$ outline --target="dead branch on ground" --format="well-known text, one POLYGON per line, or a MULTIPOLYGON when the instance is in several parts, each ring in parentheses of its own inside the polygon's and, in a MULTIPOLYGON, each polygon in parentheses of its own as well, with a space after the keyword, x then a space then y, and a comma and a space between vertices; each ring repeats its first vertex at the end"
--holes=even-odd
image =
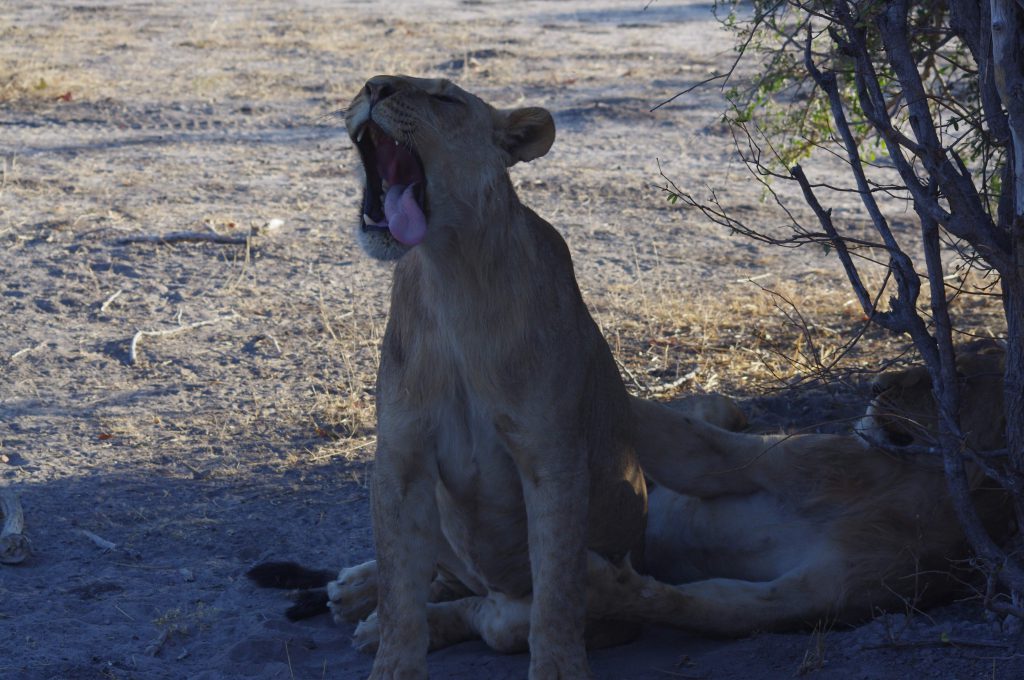
POLYGON ((164 234, 143 234, 126 237, 116 240, 115 245, 124 245, 144 243, 162 245, 185 242, 202 242, 229 245, 246 245, 253 234, 237 235, 227 235, 214 232, 182 231, 177 231, 164 234))
POLYGON ((143 337, 159 337, 172 335, 202 327, 219 323, 225 321, 234 319, 239 317, 238 313, 232 312, 231 314, 211 319, 201 321, 168 329, 153 331, 138 331, 133 337, 130 344, 129 353, 129 364, 134 365, 137 359, 137 353, 138 345, 143 337))
POLYGON ((110 541, 105 539, 90 531, 83 529, 79 532, 97 546, 106 552, 112 551, 116 549, 117 545, 110 541))

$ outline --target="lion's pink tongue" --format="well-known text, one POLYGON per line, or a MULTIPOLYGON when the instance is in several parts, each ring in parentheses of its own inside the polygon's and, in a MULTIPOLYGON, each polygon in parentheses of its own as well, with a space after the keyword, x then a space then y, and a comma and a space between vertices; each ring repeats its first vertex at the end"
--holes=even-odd
POLYGON ((414 194, 414 184, 407 185, 394 185, 390 187, 385 197, 384 210, 389 229, 394 238, 406 245, 416 245, 422 241, 426 233, 426 221, 425 216, 416 201, 414 194))

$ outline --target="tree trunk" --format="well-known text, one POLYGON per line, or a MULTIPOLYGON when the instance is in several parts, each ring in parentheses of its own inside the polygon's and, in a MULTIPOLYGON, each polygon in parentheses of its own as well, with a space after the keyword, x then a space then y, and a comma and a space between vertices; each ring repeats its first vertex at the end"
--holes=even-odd
POLYGON ((1008 162, 1012 164, 1012 183, 1003 187, 1003 191, 1013 193, 1013 217, 1005 227, 1009 231, 1012 269, 1003 274, 1002 284, 1007 325, 1008 346, 1005 379, 1005 402, 1007 425, 1007 442, 1013 468, 1019 474, 1024 474, 1024 37, 1024 8, 1014 0, 991 0, 990 8, 994 75, 997 89, 1007 112, 1010 131, 1010 145, 1008 162))

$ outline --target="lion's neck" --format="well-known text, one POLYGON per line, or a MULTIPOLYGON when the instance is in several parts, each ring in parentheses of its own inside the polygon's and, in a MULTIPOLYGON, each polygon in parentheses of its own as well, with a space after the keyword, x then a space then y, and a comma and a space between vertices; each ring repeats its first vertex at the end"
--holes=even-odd
POLYGON ((520 280, 519 274, 528 272, 537 258, 536 236, 530 224, 531 214, 520 201, 506 176, 475 197, 461 201, 452 201, 432 215, 429 229, 437 232, 436 238, 429 239, 402 260, 418 261, 416 267, 410 267, 415 273, 419 285, 434 290, 434 297, 458 292, 465 296, 477 294, 494 301, 496 296, 506 299, 529 288, 529 282, 520 280))
MULTIPOLYGON (((584 310, 572 272, 572 265, 566 246, 555 230, 524 207, 513 194, 502 212, 461 217, 472 222, 441 224, 449 238, 428 240, 410 251, 399 261, 395 271, 389 328, 393 348, 400 348, 409 371, 421 370, 424 376, 465 373, 474 384, 486 384, 492 372, 521 356, 531 356, 535 349, 538 318, 563 320, 584 310)), ((436 386, 423 392, 434 393, 436 386)))

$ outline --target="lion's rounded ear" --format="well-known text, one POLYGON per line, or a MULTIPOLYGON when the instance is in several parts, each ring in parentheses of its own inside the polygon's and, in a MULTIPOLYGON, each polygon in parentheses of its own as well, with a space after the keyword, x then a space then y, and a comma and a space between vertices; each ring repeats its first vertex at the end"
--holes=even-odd
POLYGON ((555 138, 555 125, 551 114, 545 109, 538 107, 527 107, 499 113, 495 131, 497 144, 506 152, 508 159, 507 164, 511 166, 518 162, 528 162, 544 155, 550 150, 555 138))

